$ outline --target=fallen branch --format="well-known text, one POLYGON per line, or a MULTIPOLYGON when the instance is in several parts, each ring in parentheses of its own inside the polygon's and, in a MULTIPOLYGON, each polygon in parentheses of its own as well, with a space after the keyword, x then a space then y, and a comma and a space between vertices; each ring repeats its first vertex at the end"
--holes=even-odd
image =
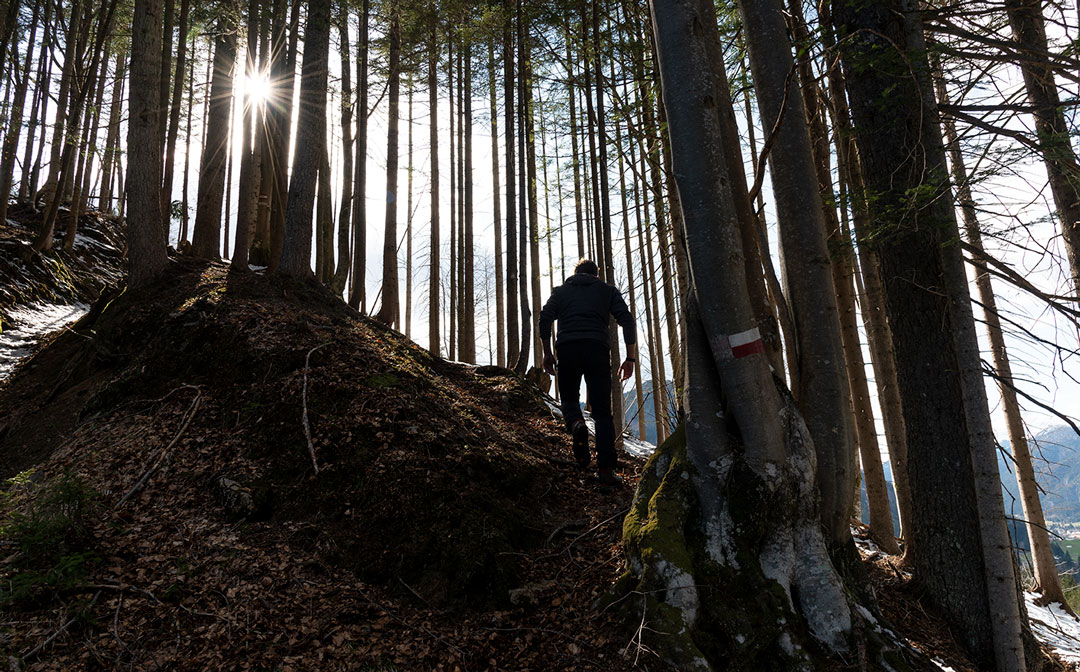
POLYGON ((184 419, 177 433, 167 446, 160 450, 156 456, 151 466, 140 478, 136 483, 117 503, 114 508, 118 508, 143 487, 150 477, 158 468, 169 451, 175 446, 186 430, 197 411, 201 400, 201 392, 196 391, 196 395, 188 409, 184 419))
POLYGON ((311 434, 308 416, 307 398, 308 376, 310 365, 310 358, 313 353, 330 343, 324 343, 309 350, 306 356, 303 380, 303 390, 302 394, 303 408, 302 423, 310 456, 315 474, 319 474, 319 468, 317 462, 315 451, 311 434))
MULTIPOLYGON (((48 646, 78 620, 80 616, 76 615, 66 622, 58 629, 42 642, 29 651, 19 656, 19 661, 23 664, 30 660, 48 646)), ((89 606, 93 606, 101 595, 101 591, 99 591, 93 596, 89 606)))

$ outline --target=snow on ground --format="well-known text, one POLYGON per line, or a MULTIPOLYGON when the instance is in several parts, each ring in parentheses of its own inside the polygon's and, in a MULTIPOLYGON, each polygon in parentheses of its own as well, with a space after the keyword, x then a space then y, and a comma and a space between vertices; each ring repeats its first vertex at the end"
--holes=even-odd
POLYGON ((14 308, 9 314, 13 326, 0 333, 0 381, 6 380, 20 361, 31 353, 34 345, 45 335, 62 328, 82 317, 90 308, 85 304, 78 303, 70 305, 40 304, 14 308))
POLYGON ((1036 604, 1037 595, 1025 591, 1025 598, 1029 619, 1033 632, 1038 639, 1049 646, 1067 663, 1080 663, 1080 620, 1068 614, 1057 603, 1043 607, 1036 604))
MULTIPOLYGON (((648 442, 633 437, 628 434, 623 434, 623 446, 626 453, 634 457, 647 458, 656 450, 656 446, 648 442)), ((561 421, 563 417, 562 411, 558 403, 550 395, 542 394, 543 398, 550 410, 553 416, 561 421)), ((595 423, 589 412, 583 409, 583 416, 591 435, 595 437, 595 423)))

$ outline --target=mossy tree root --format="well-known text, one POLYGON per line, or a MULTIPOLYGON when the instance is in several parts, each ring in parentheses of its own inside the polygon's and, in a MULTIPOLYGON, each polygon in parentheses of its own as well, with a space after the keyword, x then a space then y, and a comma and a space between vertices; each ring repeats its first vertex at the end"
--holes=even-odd
POLYGON ((868 669, 907 670, 924 668, 916 652, 895 646, 879 624, 875 605, 856 606, 853 591, 844 585, 832 565, 817 518, 812 446, 799 415, 785 412, 789 460, 781 471, 763 478, 734 452, 719 461, 698 469, 687 456, 685 427, 680 427, 654 454, 646 465, 623 529, 629 566, 606 600, 618 604, 634 631, 634 643, 659 655, 666 663, 679 670, 823 670, 858 661, 868 669), (703 490, 722 494, 720 506, 701 506, 703 490), (700 486, 703 478, 712 481, 706 489, 700 486))

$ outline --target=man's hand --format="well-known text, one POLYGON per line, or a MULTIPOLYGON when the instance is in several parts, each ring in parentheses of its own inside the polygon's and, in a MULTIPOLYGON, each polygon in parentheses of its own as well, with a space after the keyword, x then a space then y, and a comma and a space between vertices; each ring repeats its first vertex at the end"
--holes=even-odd
POLYGON ((557 364, 555 356, 550 353, 545 353, 543 360, 543 365, 544 371, 553 376, 556 374, 556 368, 557 364))
POLYGON ((620 382, 624 382, 632 376, 634 371, 634 361, 624 361, 621 365, 619 371, 620 382))

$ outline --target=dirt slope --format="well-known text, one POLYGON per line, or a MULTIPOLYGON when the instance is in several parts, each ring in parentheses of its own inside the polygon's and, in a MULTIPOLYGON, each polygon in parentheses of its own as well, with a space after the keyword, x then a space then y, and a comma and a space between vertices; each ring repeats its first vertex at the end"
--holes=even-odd
MULTIPOLYGON (((320 288, 252 275, 229 275, 225 266, 181 262, 166 282, 146 293, 104 297, 84 319, 33 358, 0 394, 0 469, 7 478, 24 471, 5 508, 34 515, 63 483, 87 494, 81 526, 30 565, 18 552, 7 558, 0 639, 5 655, 26 656, 31 669, 503 669, 625 669, 624 638, 613 629, 614 616, 590 608, 615 577, 621 560, 617 542, 630 491, 602 492, 570 464, 566 436, 537 395, 505 369, 463 367, 432 358, 399 335, 357 315, 320 288), (305 405, 318 474, 315 470, 303 424, 305 405)), ((627 459, 622 472, 630 478, 638 465, 627 459)))

